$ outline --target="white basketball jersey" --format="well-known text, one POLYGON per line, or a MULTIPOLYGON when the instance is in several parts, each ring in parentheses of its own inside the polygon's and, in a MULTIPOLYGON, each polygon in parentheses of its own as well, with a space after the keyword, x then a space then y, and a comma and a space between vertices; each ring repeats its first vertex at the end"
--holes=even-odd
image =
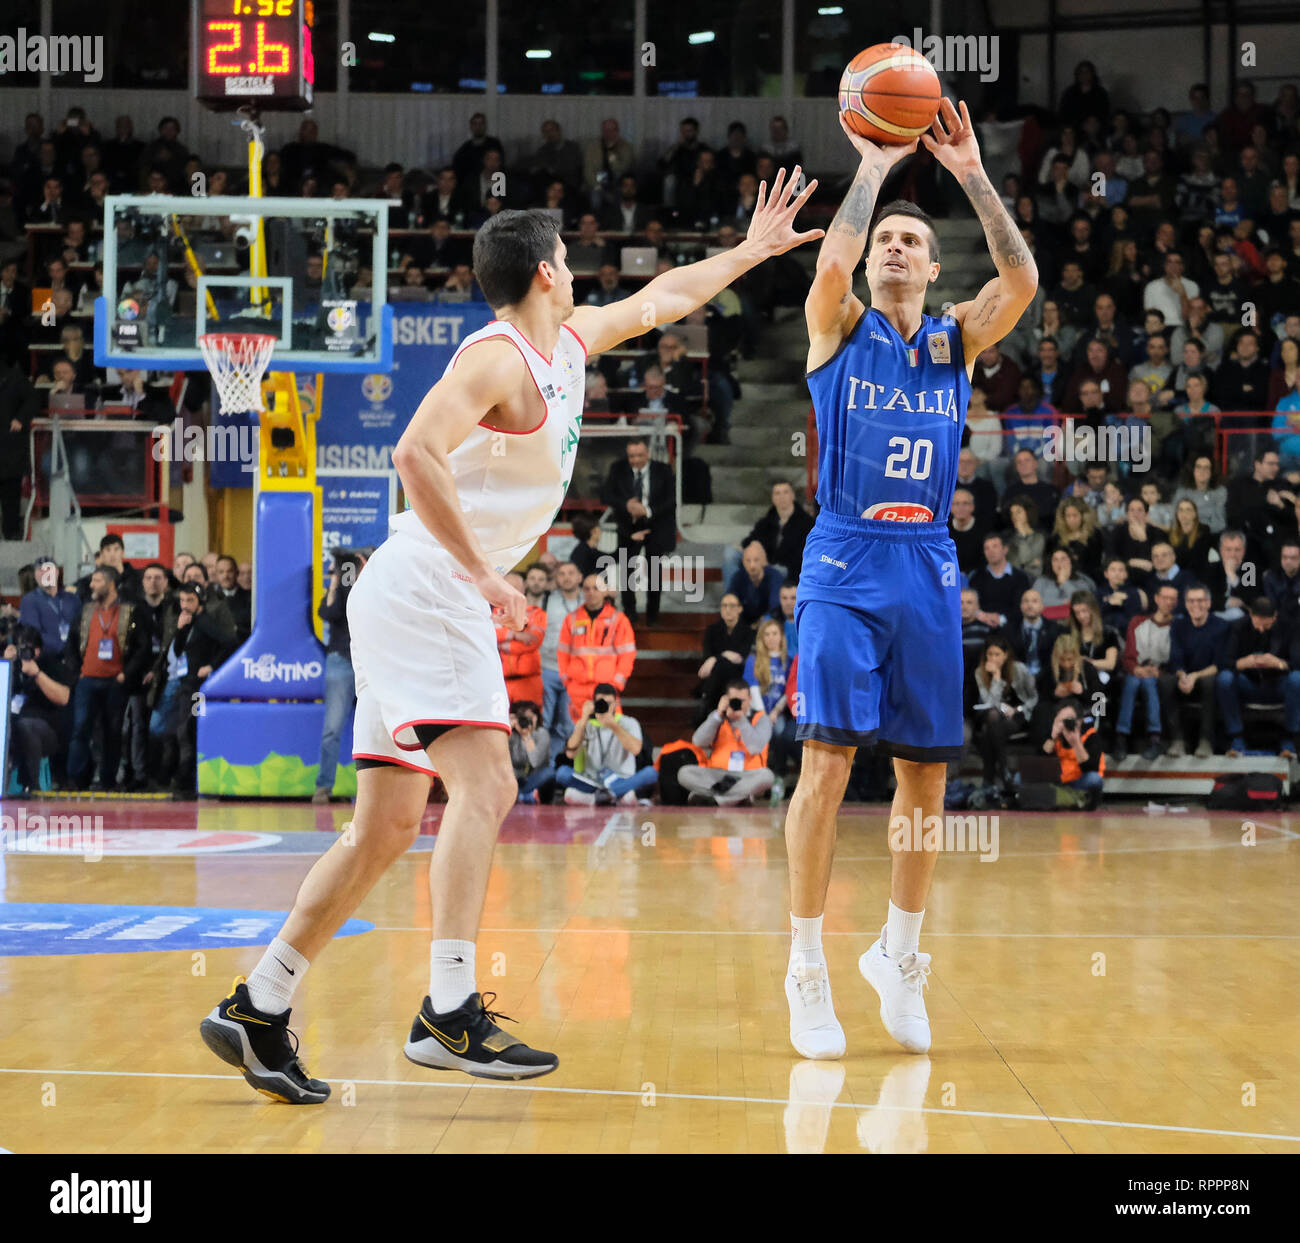
MULTIPOLYGON (((504 431, 481 422, 448 457, 462 511, 486 553, 501 573, 512 568, 549 528, 567 491, 575 464, 585 395, 585 347, 574 331, 563 325, 549 361, 512 325, 495 319, 463 340, 443 373, 449 375, 463 352, 479 341, 495 337, 506 337, 518 348, 545 403, 546 417, 534 428, 525 432, 504 431)), ((390 527, 439 545, 412 510, 391 517, 390 527)))

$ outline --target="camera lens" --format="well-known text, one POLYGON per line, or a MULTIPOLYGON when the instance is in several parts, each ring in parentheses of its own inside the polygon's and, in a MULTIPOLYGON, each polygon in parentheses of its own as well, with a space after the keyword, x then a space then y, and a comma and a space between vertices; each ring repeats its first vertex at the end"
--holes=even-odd
POLYGON ((731 697, 728 701, 729 708, 733 711, 741 711, 744 705, 743 700, 737 697, 731 697))

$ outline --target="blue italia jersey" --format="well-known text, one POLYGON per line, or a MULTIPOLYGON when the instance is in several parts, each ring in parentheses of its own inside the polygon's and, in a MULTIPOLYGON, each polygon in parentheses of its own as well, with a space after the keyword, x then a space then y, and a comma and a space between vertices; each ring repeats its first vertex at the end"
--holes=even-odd
POLYGON ((818 505, 825 511, 845 517, 925 523, 947 521, 970 392, 958 324, 925 314, 914 338, 906 342, 883 315, 869 307, 833 357, 807 375, 818 431, 818 505))

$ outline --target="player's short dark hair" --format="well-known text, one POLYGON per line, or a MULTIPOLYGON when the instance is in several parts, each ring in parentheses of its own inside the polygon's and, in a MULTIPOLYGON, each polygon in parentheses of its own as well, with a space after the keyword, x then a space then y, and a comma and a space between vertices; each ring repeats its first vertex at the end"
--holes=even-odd
POLYGON ((539 262, 554 262, 559 232, 554 218, 541 210, 502 210, 492 217, 478 230, 473 243, 473 273, 488 303, 494 309, 519 303, 529 292, 539 262))
POLYGON ((929 252, 931 262, 940 262, 940 247, 933 221, 929 214, 914 203, 899 199, 887 204, 879 210, 872 224, 870 236, 874 236, 874 230, 883 218, 894 215, 899 215, 918 219, 926 225, 929 231, 929 252))

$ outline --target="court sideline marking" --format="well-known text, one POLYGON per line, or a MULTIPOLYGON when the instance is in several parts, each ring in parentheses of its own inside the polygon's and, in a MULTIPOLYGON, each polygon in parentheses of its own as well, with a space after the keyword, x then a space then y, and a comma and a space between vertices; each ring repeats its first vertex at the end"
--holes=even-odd
MULTIPOLYGON (((914 1109, 902 1106, 866 1105, 836 1100, 829 1107, 864 1112, 875 1110, 944 1116, 1040 1122, 1265 1140, 1300 1143, 1300 1135, 1246 1132, 1221 1129, 1032 1114, 923 1107, 914 1109)), ((644 1097, 644 1091, 477 1082, 468 1084, 380 1079, 350 1078, 339 1076, 333 1082, 371 1086, 446 1089, 463 1092, 475 1090, 634 1098, 644 1097)), ((213 1073, 131 1072, 100 1070, 47 1069, 0 1067, 0 1074, 31 1074, 35 1075, 184 1080, 242 1081, 241 1077, 213 1073)), ((768 1098, 709 1094, 675 1093, 655 1091, 655 1100, 668 1100, 782 1106, 814 1103, 786 1098, 768 1098)))

